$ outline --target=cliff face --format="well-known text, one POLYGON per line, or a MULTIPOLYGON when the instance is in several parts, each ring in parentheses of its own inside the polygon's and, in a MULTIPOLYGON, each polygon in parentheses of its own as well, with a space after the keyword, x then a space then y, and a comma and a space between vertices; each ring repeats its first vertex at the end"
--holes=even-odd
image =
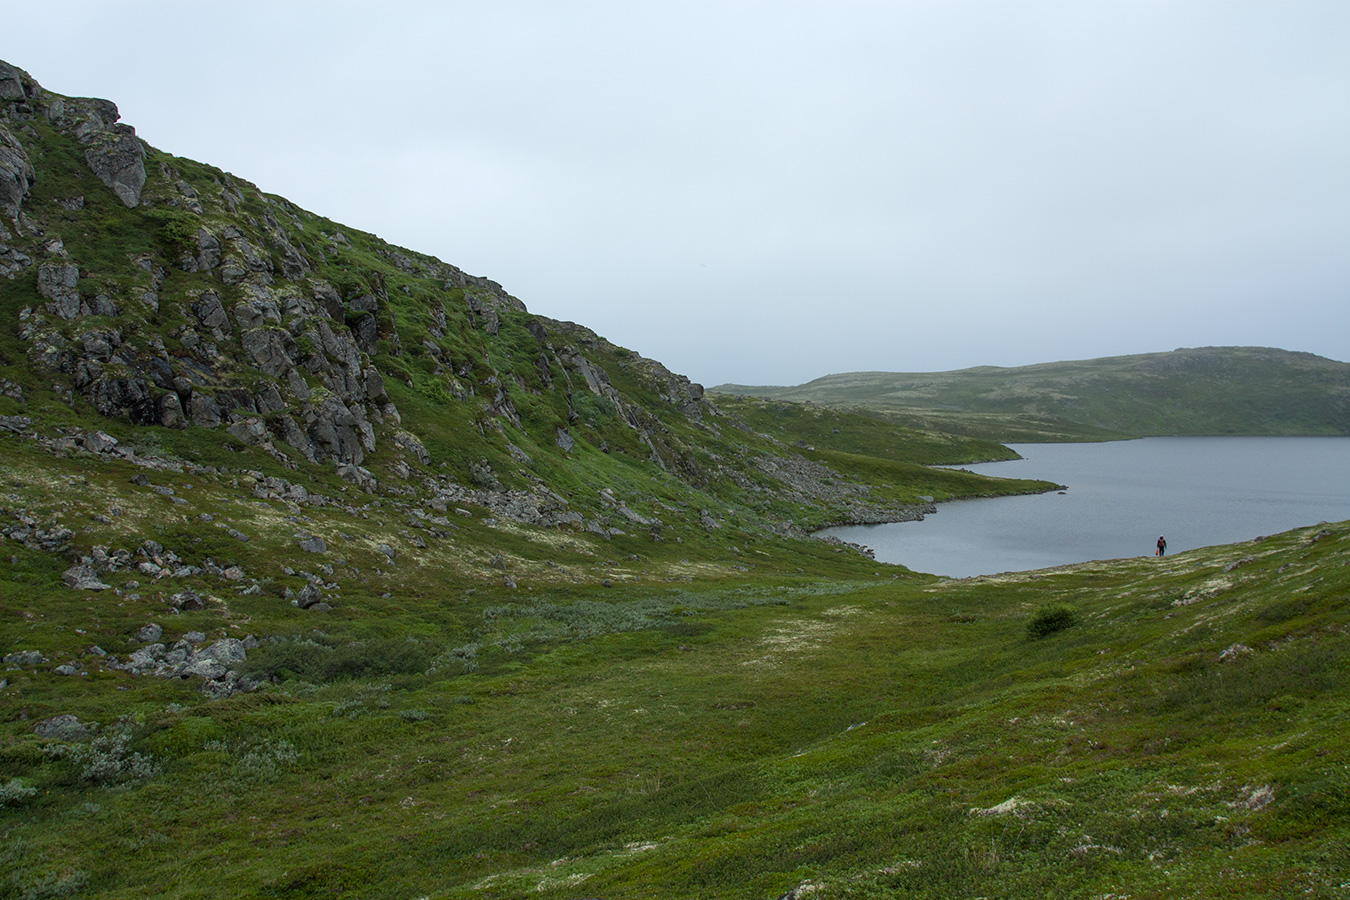
MULTIPOLYGON (((21 70, 0 61, 0 414, 8 428, 62 447, 61 433, 111 431, 123 453, 166 447, 187 461, 200 460, 205 448, 255 454, 306 477, 334 475, 370 493, 476 503, 512 520, 608 534, 637 526, 654 532, 676 517, 704 534, 736 508, 754 531, 771 534, 807 521, 902 518, 909 514, 892 500, 881 504, 829 469, 801 479, 804 462, 775 438, 747 430, 708 401, 701 386, 574 323, 534 316, 498 283, 318 216, 220 169, 162 152, 141 140, 109 100, 54 95, 21 70), (604 491, 628 483, 627 497, 604 491)), ((91 453, 113 446, 95 437, 91 453)))
POLYGON ((533 316, 499 284, 329 222, 224 172, 160 152, 141 141, 108 100, 56 96, 19 69, 0 62, 0 263, 7 309, 16 315, 28 365, 44 386, 107 417, 143 426, 217 428, 290 462, 329 463, 353 481, 369 482, 363 464, 383 447, 412 447, 406 464, 419 464, 418 440, 403 429, 405 415, 389 388, 391 379, 432 404, 454 405, 484 445, 528 443, 567 453, 580 441, 641 448, 641 455, 668 467, 687 455, 662 419, 697 423, 714 414, 698 386, 657 364, 614 347, 586 329, 533 316), (618 354, 643 397, 619 390, 607 371, 618 354), (616 426, 631 432, 616 441, 609 435, 616 426), (589 417, 581 407, 601 406, 589 417))

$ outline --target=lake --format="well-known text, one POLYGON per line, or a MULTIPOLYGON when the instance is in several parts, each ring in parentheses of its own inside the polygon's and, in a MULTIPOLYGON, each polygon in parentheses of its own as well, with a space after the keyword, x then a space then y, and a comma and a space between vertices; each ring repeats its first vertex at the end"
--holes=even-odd
POLYGON ((1158 536, 1166 536, 1169 555, 1204 546, 1236 542, 1320 522, 1350 520, 1350 437, 1160 437, 1108 443, 1010 444, 1025 459, 965 466, 967 470, 994 476, 1048 480, 1068 486, 1064 493, 947 502, 922 522, 830 528, 821 533, 873 548, 877 560, 901 564, 916 571, 956 577, 1035 569, 1091 560, 1153 555, 1158 536))

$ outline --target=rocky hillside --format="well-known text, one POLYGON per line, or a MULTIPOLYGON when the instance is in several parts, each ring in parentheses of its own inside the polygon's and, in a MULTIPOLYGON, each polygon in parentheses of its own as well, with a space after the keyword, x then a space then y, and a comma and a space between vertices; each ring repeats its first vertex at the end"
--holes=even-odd
POLYGON ((829 375, 795 387, 720 385, 717 392, 858 408, 886 414, 901 421, 950 428, 1003 440, 1069 439, 1179 435, 1350 435, 1350 364, 1305 353, 1258 347, 1208 347, 1010 368, 986 366, 940 373, 861 372, 829 375))
POLYGON ((324 219, 218 169, 157 150, 142 141, 108 100, 58 96, 12 65, 0 64, 0 316, 1 410, 11 431, 54 441, 64 428, 77 450, 100 451, 75 433, 106 430, 124 454, 260 468, 260 459, 306 478, 333 476, 358 490, 446 503, 473 503, 515 522, 580 529, 602 536, 631 529, 658 535, 673 520, 708 532, 728 515, 743 515, 758 534, 838 520, 903 518, 916 497, 881 497, 842 473, 799 459, 782 440, 755 433, 724 417, 695 383, 580 326, 533 315, 498 283, 324 219))

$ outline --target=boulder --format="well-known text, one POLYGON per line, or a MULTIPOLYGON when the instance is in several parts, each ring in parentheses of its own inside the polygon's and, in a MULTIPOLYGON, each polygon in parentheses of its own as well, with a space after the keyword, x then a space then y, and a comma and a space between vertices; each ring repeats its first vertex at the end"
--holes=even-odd
POLYGON ((155 421, 155 412, 148 385, 145 380, 137 377, 102 377, 96 382, 89 393, 94 404, 99 413, 107 417, 117 416, 124 410, 130 410, 132 422, 139 424, 149 424, 155 421))
POLYGON ((62 319, 74 319, 80 315, 81 307, 80 298, 77 288, 79 277, 78 268, 73 264, 59 260, 44 263, 39 267, 37 281, 38 294, 48 300, 47 309, 53 315, 62 319))
POLYGON ((0 661, 7 668, 25 668, 34 667, 48 661, 40 651, 34 650, 27 651, 18 651, 5 655, 0 661))
POLYGON ((204 427, 214 427, 219 425, 222 420, 221 410, 218 403, 213 396, 201 393, 195 392, 191 395, 189 403, 189 414, 192 424, 204 427))
POLYGON ((187 424, 187 419, 178 395, 174 393, 167 393, 156 399, 156 418, 159 425, 169 428, 185 428, 187 424))
POLYGON ((62 575, 62 579, 65 584, 75 590, 109 590, 112 586, 102 582, 98 578, 98 574, 92 566, 84 564, 77 564, 68 568, 62 575))
POLYGON ((338 398, 329 395, 317 408, 311 406, 307 413, 308 433, 315 445, 317 454, 324 458, 331 458, 344 465, 360 466, 365 454, 362 437, 361 420, 338 398))
POLYGON ((226 429, 229 433, 243 443, 249 445, 261 444, 268 440, 269 433, 262 419, 250 417, 230 424, 226 429))
POLYGON ((129 208, 137 207, 146 181, 144 162, 145 150, 132 127, 124 125, 113 125, 110 129, 88 135, 85 156, 86 162, 97 177, 129 208))
POLYGON ((0 208, 11 218, 16 217, 36 180, 35 172, 21 144, 6 128, 0 125, 0 208))
POLYGON ((186 590, 175 594, 170 597, 170 605, 175 609, 182 611, 194 611, 204 609, 204 603, 201 598, 195 591, 186 590))
POLYGON ((277 377, 284 375, 293 368, 294 364, 288 351, 289 335, 285 332, 278 329, 264 327, 251 329, 242 333, 241 340, 244 351, 257 368, 265 374, 277 377))
POLYGON ((327 545, 321 537, 314 535, 306 535, 300 537, 298 541, 299 548, 307 552, 314 553, 327 553, 327 545))
POLYGON ((162 626, 155 623, 149 623, 141 628, 136 635, 136 639, 144 643, 152 643, 157 642, 161 639, 163 632, 162 626))
POLYGON ((200 324, 205 328, 217 339, 222 339, 230 335, 230 328, 229 319, 219 296, 211 291, 205 291, 192 303, 192 312, 200 324))
POLYGON ((376 318, 370 314, 364 314, 349 326, 357 346, 363 353, 374 354, 377 350, 378 326, 376 318))
POLYGON ((25 101, 28 97, 24 84, 25 72, 3 61, 0 61, 0 101, 25 101))
POLYGON ((313 583, 307 583, 300 590, 296 597, 295 604, 303 609, 308 609, 317 605, 323 601, 323 595, 319 588, 313 583))
POLYGON ((67 741, 79 741, 88 739, 91 735, 87 727, 75 715, 63 714, 41 720, 34 726, 33 731, 38 737, 67 741))
POLYGON ((195 261, 199 271, 209 271, 219 265, 221 260, 221 248, 218 240, 204 229, 199 229, 196 235, 197 254, 195 261))
POLYGON ((85 435, 83 441, 85 449, 94 453, 105 453, 110 452, 119 445, 119 441, 115 438, 102 431, 95 431, 85 435))

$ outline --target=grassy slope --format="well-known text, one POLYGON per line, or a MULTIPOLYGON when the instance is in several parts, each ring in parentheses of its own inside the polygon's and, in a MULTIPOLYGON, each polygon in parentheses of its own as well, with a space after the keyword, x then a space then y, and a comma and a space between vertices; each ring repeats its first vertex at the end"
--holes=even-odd
POLYGON ((826 376, 796 387, 718 386, 717 391, 852 407, 888 414, 905 423, 1009 441, 1107 439, 1124 435, 1350 434, 1350 365, 1307 354, 1268 349, 1226 347, 1196 349, 1009 368, 984 367, 941 373, 854 373, 826 376))
MULTIPOLYGON (((391 636, 442 642, 458 625, 478 653, 445 656, 428 672, 313 681, 295 677, 264 691, 208 704, 185 683, 107 673, 66 680, 45 672, 9 672, 3 770, 20 773, 38 794, 4 812, 6 896, 58 896, 63 883, 91 896, 256 897, 770 897, 808 881, 825 897, 1100 896, 1128 886, 1129 897, 1344 896, 1350 787, 1345 670, 1350 527, 1341 525, 1167 558, 1098 563, 1021 576, 955 581, 887 577, 893 570, 827 551, 804 576, 706 579, 683 585, 557 586, 512 599, 459 592, 383 607, 391 636), (117 787, 91 785, 70 761, 51 757, 23 723, 59 710, 106 722, 125 715, 134 751, 152 757, 158 774, 117 787), (1025 629, 1034 610, 1057 601, 1078 609, 1079 625, 1036 640, 1025 629), (1253 649, 1228 663, 1219 657, 1239 642, 1253 649)), ((29 642, 53 648, 75 624, 118 621, 85 598, 49 606, 41 564, 23 556, 5 575, 6 622, 26 622, 29 642)), ((198 621, 172 621, 173 635, 198 621)))

